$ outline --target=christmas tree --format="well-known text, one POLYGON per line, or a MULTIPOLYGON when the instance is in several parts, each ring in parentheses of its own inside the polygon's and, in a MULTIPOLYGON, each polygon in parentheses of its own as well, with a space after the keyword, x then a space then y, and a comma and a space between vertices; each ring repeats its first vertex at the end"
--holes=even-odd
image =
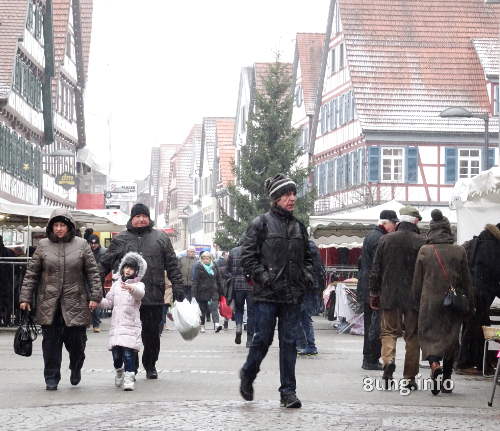
POLYGON ((307 225, 309 214, 313 207, 314 197, 308 189, 308 167, 297 165, 303 151, 297 144, 300 131, 291 127, 291 118, 293 107, 292 77, 288 65, 281 63, 277 60, 269 66, 267 75, 262 76, 263 90, 256 92, 254 109, 250 112, 247 124, 247 140, 241 149, 240 164, 234 167, 237 183, 228 186, 228 193, 236 218, 231 217, 220 208, 222 227, 216 233, 214 241, 221 249, 228 250, 236 245, 246 230, 249 224, 256 216, 269 210, 271 202, 264 187, 264 182, 266 178, 282 173, 292 178, 298 186, 298 198, 294 215, 307 225))

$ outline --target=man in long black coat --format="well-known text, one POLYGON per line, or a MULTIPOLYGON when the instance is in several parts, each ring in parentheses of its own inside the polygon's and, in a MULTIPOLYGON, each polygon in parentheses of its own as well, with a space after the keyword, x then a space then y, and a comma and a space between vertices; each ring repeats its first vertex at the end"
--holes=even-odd
POLYGON ((165 271, 173 286, 174 299, 180 300, 184 299, 183 280, 178 265, 178 261, 170 240, 164 233, 153 228, 154 223, 150 218, 149 207, 139 203, 132 206, 131 217, 127 225, 127 230, 114 237, 106 253, 102 258, 100 263, 103 271, 103 277, 112 270, 116 270, 119 263, 124 255, 131 251, 139 253, 147 262, 147 271, 142 281, 145 285, 145 293, 140 310, 140 314, 142 325, 142 339, 144 347, 142 362, 148 379, 158 379, 158 374, 155 366, 158 359, 160 348, 160 324, 162 320, 165 286, 165 271))
POLYGON ((364 320, 364 334, 363 357, 362 368, 368 370, 379 370, 382 368, 379 362, 381 353, 380 330, 380 311, 372 309, 369 304, 369 275, 373 262, 380 238, 387 233, 394 232, 398 220, 396 212, 392 210, 384 210, 380 212, 378 225, 364 238, 361 257, 357 291, 358 293, 358 301, 363 304, 364 320))

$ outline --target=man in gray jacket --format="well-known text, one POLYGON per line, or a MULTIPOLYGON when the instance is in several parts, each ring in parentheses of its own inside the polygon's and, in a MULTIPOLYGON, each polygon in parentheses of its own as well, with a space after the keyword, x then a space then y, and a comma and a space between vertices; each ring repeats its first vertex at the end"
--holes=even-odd
POLYGON ((187 299, 191 302, 192 296, 192 289, 193 267, 197 261, 195 248, 191 245, 187 250, 187 254, 179 259, 179 265, 180 271, 182 275, 184 294, 187 299))

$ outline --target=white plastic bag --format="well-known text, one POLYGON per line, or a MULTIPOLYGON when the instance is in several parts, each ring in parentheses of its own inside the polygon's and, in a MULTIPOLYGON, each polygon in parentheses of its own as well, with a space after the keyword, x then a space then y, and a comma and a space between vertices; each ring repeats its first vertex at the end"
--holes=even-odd
POLYGON ((200 320, 201 312, 197 302, 193 297, 191 304, 186 298, 181 302, 177 302, 172 310, 172 314, 175 327, 185 340, 192 340, 197 336, 200 330, 200 320))

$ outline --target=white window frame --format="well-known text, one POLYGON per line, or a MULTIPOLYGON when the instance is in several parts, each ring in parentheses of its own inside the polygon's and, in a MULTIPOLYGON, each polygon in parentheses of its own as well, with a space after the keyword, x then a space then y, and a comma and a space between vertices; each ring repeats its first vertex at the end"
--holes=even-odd
POLYGON ((404 161, 405 153, 403 147, 382 147, 381 150, 380 165, 381 163, 381 182, 388 183, 403 183, 405 178, 404 173, 404 161), (388 174, 386 171, 387 167, 391 170, 388 174), (400 171, 396 174, 396 168, 400 171), (389 177, 386 175, 389 174, 389 177))
POLYGON ((481 150, 476 148, 470 148, 464 149, 458 148, 458 179, 471 178, 479 174, 481 170, 481 150))

